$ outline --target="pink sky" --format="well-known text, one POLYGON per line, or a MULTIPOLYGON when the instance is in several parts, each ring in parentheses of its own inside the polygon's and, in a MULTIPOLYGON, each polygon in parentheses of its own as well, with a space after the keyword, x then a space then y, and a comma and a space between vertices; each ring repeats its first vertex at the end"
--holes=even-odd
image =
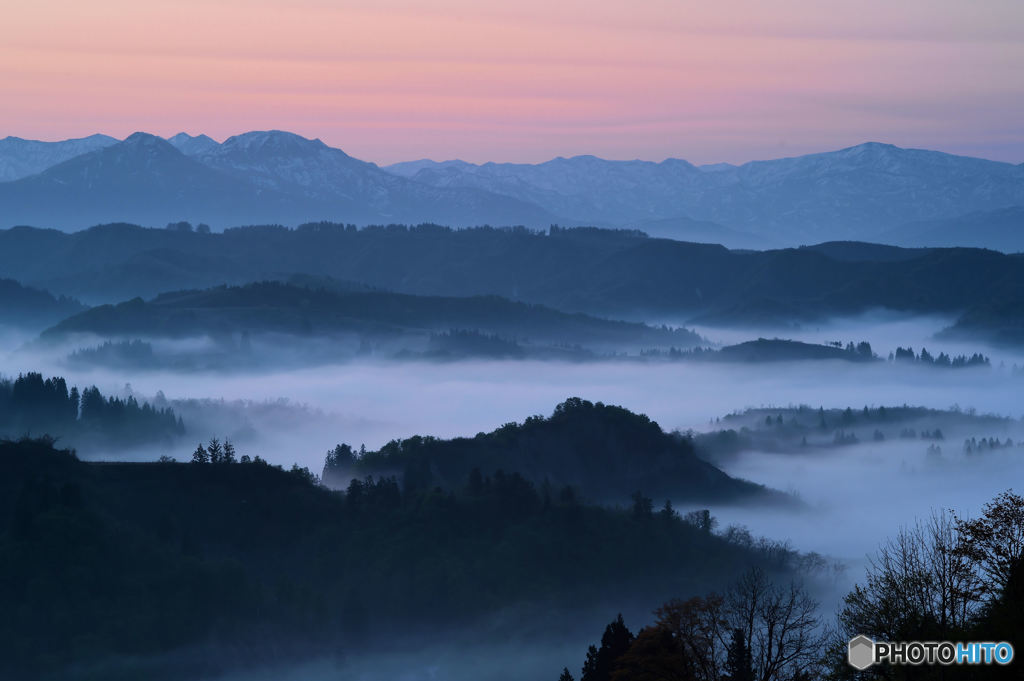
POLYGON ((858 0, 577 1, 395 0, 206 0, 37 0, 6 7, 0 31, 0 134, 52 140, 103 132, 121 138, 139 129, 162 135, 205 132, 217 139, 248 130, 278 128, 321 139, 363 159, 384 163, 417 158, 528 161, 587 153, 613 158, 686 158, 694 162, 742 161, 834 149, 870 140, 1024 162, 1024 3, 1019 0, 858 0))

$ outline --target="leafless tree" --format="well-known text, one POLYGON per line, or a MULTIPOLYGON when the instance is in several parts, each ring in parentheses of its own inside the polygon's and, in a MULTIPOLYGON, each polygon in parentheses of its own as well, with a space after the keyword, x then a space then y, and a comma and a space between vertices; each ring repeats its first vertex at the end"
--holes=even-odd
POLYGON ((728 625, 722 632, 742 630, 751 648, 755 677, 760 681, 777 681, 794 678, 813 670, 819 666, 828 635, 818 613, 819 605, 806 591, 803 586, 795 582, 783 587, 772 583, 761 569, 754 568, 743 575, 725 598, 724 615, 728 625))
POLYGON ((974 563, 984 577, 982 588, 983 594, 991 601, 1001 595, 1009 580, 1011 572, 1024 556, 1024 498, 1008 490, 986 505, 981 517, 971 520, 955 518, 956 529, 961 537, 956 551, 961 557, 974 563))
POLYGON ((905 528, 881 546, 876 555, 869 560, 865 582, 845 597, 839 620, 845 637, 862 634, 884 640, 944 639, 966 628, 980 606, 981 583, 973 562, 961 549, 961 539, 952 513, 936 511, 927 519, 905 528))

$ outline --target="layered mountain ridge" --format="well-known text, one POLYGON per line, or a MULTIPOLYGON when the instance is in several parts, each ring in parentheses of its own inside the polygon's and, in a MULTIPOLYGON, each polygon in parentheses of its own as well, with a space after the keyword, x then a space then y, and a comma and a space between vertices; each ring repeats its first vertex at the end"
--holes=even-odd
MULTIPOLYGON (((419 161, 391 166, 387 169, 427 184, 450 187, 469 186, 505 193, 606 226, 621 224, 644 229, 655 235, 674 237, 657 229, 658 222, 682 218, 711 223, 780 243, 794 244, 836 239, 871 240, 901 232, 906 223, 953 218, 969 213, 1024 205, 1024 173, 1019 165, 871 142, 837 151, 735 165, 725 164, 697 167, 685 161, 671 158, 659 163, 644 161, 608 161, 591 156, 557 158, 541 164, 468 164, 457 160, 438 163, 419 161)), ((1014 249, 1024 248, 1021 234, 1015 234, 1014 249)))
POLYGON ((836 240, 868 240, 903 245, 966 245, 1010 251, 1024 250, 1024 166, 873 142, 830 152, 747 163, 696 166, 682 159, 614 161, 591 156, 560 157, 538 164, 419 160, 382 167, 353 157, 321 141, 278 130, 245 132, 219 142, 205 135, 176 134, 166 140, 139 132, 122 141, 101 135, 61 142, 38 142, 8 137, 0 142, 0 227, 21 224, 74 230, 104 222, 123 221, 159 225, 182 220, 212 224, 215 229, 244 224, 296 224, 319 220, 365 224, 438 222, 460 227, 485 224, 543 228, 553 223, 638 229, 655 236, 722 244, 730 248, 764 248, 836 240))

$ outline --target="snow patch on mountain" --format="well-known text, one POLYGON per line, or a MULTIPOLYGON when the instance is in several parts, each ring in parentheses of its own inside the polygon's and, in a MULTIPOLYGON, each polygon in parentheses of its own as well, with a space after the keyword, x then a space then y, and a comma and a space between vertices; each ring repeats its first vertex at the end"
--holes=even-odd
POLYGON ((53 142, 30 140, 9 136, 0 140, 0 182, 10 181, 37 174, 57 164, 83 154, 118 143, 115 138, 99 133, 86 137, 53 142))

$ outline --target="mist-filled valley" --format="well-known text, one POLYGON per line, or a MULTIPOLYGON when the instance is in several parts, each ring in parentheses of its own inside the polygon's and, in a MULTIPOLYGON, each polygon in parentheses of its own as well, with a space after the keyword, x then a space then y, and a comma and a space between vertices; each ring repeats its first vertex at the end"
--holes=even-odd
MULTIPOLYGON (((982 334, 955 335, 960 308, 920 298, 892 309, 870 292, 853 305, 788 296, 808 308, 797 316, 739 308, 726 319, 693 301, 620 315, 593 303, 565 310, 470 287, 471 296, 402 293, 357 281, 343 268, 337 278, 317 272, 179 291, 147 288, 138 296, 91 307, 22 287, 35 307, 6 308, 0 391, 0 429, 14 475, 7 488, 14 576, 57 550, 83 566, 66 591, 113 559, 123 566, 107 577, 137 583, 139 602, 166 615, 154 620, 120 598, 102 603, 76 596, 62 606, 61 644, 45 659, 11 657, 18 673, 58 669, 70 679, 163 673, 165 678, 546 679, 579 666, 587 646, 618 612, 636 630, 668 599, 723 593, 751 567, 780 585, 796 579, 819 604, 815 621, 826 631, 881 543, 936 510, 971 518, 1024 475, 1024 346, 982 334), (40 533, 83 532, 94 538, 51 547, 40 533), (204 608, 178 611, 163 600, 176 593, 204 608), (94 619, 101 606, 120 614, 110 621, 94 619), (89 622, 94 635, 83 639, 74 622, 89 622), (116 549, 108 541, 123 534, 130 548, 116 549)), ((49 597, 30 591, 17 597, 20 608, 53 608, 49 597)), ((18 634, 26 650, 38 645, 29 625, 18 634)))

